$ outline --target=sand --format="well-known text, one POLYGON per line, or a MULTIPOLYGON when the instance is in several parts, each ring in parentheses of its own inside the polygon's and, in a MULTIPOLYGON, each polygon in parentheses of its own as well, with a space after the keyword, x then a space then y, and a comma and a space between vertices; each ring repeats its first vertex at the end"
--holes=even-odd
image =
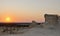
POLYGON ((56 29, 51 29, 39 28, 36 27, 28 29, 25 30, 29 30, 24 33, 20 34, 1 34, 0 36, 60 36, 60 31, 56 29))

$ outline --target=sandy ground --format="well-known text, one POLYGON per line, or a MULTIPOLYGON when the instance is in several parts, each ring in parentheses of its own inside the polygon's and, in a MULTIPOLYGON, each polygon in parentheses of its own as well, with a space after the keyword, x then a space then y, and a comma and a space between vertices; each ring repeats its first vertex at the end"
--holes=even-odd
POLYGON ((29 30, 25 29, 28 30, 24 33, 20 34, 1 34, 0 36, 60 36, 60 31, 58 30, 52 29, 48 29, 40 28, 34 27, 36 28, 27 29, 29 30))

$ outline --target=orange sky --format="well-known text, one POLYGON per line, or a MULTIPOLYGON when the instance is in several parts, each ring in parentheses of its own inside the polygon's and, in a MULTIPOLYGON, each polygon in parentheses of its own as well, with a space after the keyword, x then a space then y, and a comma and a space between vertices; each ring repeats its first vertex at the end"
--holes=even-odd
POLYGON ((11 18, 11 22, 32 22, 30 21, 35 20, 37 22, 44 22, 44 14, 48 13, 49 14, 55 14, 60 15, 60 0, 0 0, 0 22, 6 22, 5 18, 6 20, 6 17, 10 17, 11 18))
POLYGON ((6 22, 6 17, 10 17, 11 19, 10 23, 11 22, 32 22, 30 21, 34 20, 38 22, 40 22, 44 21, 44 17, 43 19, 42 16, 38 14, 36 14, 40 16, 30 15, 31 16, 22 14, 18 16, 15 14, 8 13, 4 12, 6 13, 1 14, 0 18, 0 22, 6 22))

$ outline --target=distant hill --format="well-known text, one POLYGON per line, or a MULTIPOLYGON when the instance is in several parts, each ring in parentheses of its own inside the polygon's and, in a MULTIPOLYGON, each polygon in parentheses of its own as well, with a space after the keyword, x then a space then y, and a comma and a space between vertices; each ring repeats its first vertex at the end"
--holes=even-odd
MULTIPOLYGON (((14 22, 16 23, 0 23, 0 27, 3 26, 14 27, 15 26, 19 27, 22 26, 20 27, 24 26, 28 26, 33 23, 27 23, 29 22, 26 23, 22 22, 24 23, 20 23, 14 22)), ((41 23, 36 23, 39 24, 41 23)))

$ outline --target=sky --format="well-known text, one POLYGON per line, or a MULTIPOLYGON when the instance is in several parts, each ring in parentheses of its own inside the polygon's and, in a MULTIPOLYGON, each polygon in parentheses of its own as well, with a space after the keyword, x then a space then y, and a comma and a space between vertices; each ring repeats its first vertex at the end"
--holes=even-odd
POLYGON ((32 22, 30 21, 35 20, 37 22, 44 22, 45 21, 44 18, 44 14, 55 14, 60 15, 60 0, 0 0, 0 22, 5 22, 6 20, 5 19, 6 17, 10 17, 12 22, 32 22))

